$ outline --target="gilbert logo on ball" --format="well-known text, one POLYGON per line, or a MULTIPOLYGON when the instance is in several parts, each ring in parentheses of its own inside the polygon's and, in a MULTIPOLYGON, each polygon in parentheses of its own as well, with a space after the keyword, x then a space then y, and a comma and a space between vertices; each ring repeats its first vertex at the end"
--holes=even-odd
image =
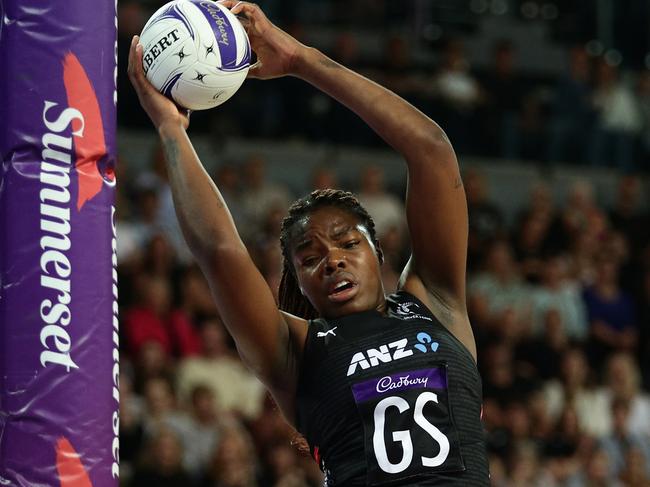
POLYGON ((157 89, 183 107, 194 110, 208 109, 219 105, 227 100, 239 89, 246 77, 250 65, 251 51, 250 44, 245 30, 237 18, 226 7, 209 0, 174 0, 157 10, 146 24, 140 37, 140 42, 144 47, 143 64, 146 77, 157 89))

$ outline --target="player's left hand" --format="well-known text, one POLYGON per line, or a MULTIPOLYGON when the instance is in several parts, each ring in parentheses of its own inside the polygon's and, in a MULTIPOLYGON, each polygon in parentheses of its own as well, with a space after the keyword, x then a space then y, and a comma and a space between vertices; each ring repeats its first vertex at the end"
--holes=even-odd
POLYGON ((163 124, 168 123, 182 126, 185 130, 189 125, 189 119, 190 111, 177 106, 173 101, 162 94, 147 80, 144 73, 142 60, 143 54, 143 49, 139 42, 139 37, 134 35, 130 48, 128 64, 128 75, 143 108, 150 118, 156 128, 159 129, 163 124))
POLYGON ((242 23, 246 29, 252 48, 257 56, 257 62, 250 68, 248 76, 253 78, 268 79, 295 74, 296 62, 302 53, 307 47, 269 21, 258 5, 249 2, 230 0, 222 0, 217 3, 229 8, 232 13, 244 17, 242 23))

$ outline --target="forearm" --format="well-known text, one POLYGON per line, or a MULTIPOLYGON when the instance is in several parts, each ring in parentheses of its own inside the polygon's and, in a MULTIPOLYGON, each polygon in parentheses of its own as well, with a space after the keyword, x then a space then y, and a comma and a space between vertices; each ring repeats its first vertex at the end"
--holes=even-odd
POLYGON ((162 124, 158 129, 164 151, 169 179, 177 218, 186 241, 197 260, 203 267, 215 254, 215 249, 242 246, 230 213, 221 195, 202 165, 190 142, 185 131, 179 124, 162 124))
POLYGON ((428 117, 396 94, 376 83, 338 64, 317 50, 308 47, 296 58, 294 71, 295 75, 329 95, 353 111, 361 118, 381 137, 396 150, 402 154, 408 162, 421 159, 424 152, 430 157, 432 152, 439 148, 445 151, 450 151, 449 142, 443 130, 428 117))

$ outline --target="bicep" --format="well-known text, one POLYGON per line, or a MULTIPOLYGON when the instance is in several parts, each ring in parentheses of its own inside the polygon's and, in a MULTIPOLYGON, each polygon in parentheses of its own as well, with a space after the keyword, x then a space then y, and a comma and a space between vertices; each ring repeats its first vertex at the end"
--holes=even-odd
POLYGON ((465 298, 465 277, 468 231, 468 219, 466 199, 459 168, 453 150, 449 144, 441 141, 436 145, 416 163, 409 163, 409 177, 406 201, 407 215, 413 255, 411 271, 416 273, 422 279, 426 286, 444 289, 463 302, 465 298))
POLYGON ((297 364, 302 345, 300 334, 303 329, 306 337, 307 324, 305 320, 282 313, 278 308, 273 295, 266 281, 252 261, 245 248, 227 251, 227 255, 219 255, 210 263, 206 273, 216 303, 223 321, 235 341, 241 358, 268 387, 276 388, 278 384, 289 385, 291 376, 297 379, 297 364))

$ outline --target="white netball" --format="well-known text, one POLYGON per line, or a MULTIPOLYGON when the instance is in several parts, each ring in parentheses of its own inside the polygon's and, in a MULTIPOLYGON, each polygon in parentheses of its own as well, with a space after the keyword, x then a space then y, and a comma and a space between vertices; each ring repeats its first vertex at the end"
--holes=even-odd
POLYGON ((200 110, 212 108, 225 102, 240 88, 246 77, 250 65, 251 51, 249 40, 241 23, 226 7, 209 0, 173 0, 157 10, 144 26, 140 39, 143 49, 143 65, 146 77, 158 90, 175 101, 180 106, 193 110, 200 110))

